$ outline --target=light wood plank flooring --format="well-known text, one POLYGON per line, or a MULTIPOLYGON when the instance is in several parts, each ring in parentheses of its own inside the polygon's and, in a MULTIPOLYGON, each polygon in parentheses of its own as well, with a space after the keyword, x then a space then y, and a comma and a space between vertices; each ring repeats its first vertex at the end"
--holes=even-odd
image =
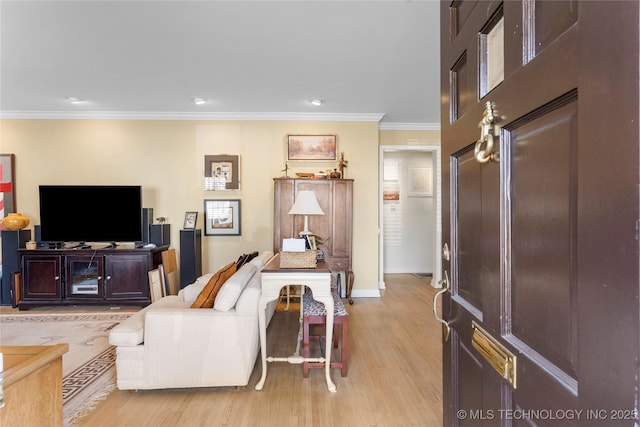
MULTIPOLYGON (((337 386, 337 393, 327 392, 323 369, 311 370, 309 378, 302 378, 302 366, 271 362, 264 391, 255 391, 254 387, 260 377, 261 369, 258 362, 246 389, 219 388, 141 391, 134 393, 115 390, 93 410, 79 420, 78 426, 104 427, 153 426, 354 426, 442 426, 441 328, 431 314, 431 303, 435 291, 429 284, 431 279, 421 279, 409 274, 385 275, 386 288, 381 298, 359 298, 349 307, 349 369, 347 378, 341 378, 339 370, 332 370, 332 377, 337 386)), ((298 323, 297 311, 279 312, 275 314, 268 330, 269 354, 283 356, 293 354, 298 323)))

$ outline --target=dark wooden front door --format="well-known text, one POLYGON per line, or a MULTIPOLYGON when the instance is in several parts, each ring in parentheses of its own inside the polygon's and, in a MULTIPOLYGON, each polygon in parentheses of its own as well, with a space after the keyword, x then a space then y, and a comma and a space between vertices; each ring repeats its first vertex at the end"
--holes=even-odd
POLYGON ((639 391, 639 214, 638 1, 562 1, 516 0, 501 2, 458 1, 441 3, 443 241, 451 251, 442 263, 451 288, 443 295, 442 310, 451 334, 444 334, 444 426, 638 426, 639 391))

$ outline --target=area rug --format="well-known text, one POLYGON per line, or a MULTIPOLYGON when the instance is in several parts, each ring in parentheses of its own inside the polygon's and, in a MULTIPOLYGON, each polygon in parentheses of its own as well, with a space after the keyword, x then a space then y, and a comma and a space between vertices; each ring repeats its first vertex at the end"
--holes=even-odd
POLYGON ((64 426, 75 426, 76 419, 87 411, 92 409, 98 400, 102 399, 115 388, 115 347, 108 343, 109 330, 134 313, 95 313, 67 313, 63 314, 38 314, 0 315, 0 345, 51 345, 61 343, 69 343, 69 351, 63 355, 63 402, 64 426))

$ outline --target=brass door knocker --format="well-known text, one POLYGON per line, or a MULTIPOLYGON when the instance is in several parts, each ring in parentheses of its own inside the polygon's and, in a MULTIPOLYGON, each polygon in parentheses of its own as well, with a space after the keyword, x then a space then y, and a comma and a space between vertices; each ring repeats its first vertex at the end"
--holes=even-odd
POLYGON ((493 153, 494 139, 493 135, 494 129, 494 115, 492 102, 486 101, 485 108, 482 119, 477 126, 481 128, 481 134, 480 138, 475 145, 474 156, 479 163, 486 163, 492 160, 497 161, 497 156, 493 153))

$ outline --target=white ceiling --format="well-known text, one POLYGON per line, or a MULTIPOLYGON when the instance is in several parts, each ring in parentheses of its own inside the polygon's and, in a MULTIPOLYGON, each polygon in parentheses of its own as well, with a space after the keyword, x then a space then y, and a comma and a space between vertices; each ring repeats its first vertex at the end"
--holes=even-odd
POLYGON ((353 1, 49 1, 12 1, 0 0, 0 116, 4 118, 66 118, 233 119, 381 120, 381 128, 437 129, 439 121, 439 2, 435 0, 353 1), (210 101, 200 107, 193 104, 193 97, 202 97, 210 101), (321 107, 313 107, 308 101, 318 97, 325 101, 321 107), (68 103, 67 97, 77 97, 85 102, 78 104, 68 103))

